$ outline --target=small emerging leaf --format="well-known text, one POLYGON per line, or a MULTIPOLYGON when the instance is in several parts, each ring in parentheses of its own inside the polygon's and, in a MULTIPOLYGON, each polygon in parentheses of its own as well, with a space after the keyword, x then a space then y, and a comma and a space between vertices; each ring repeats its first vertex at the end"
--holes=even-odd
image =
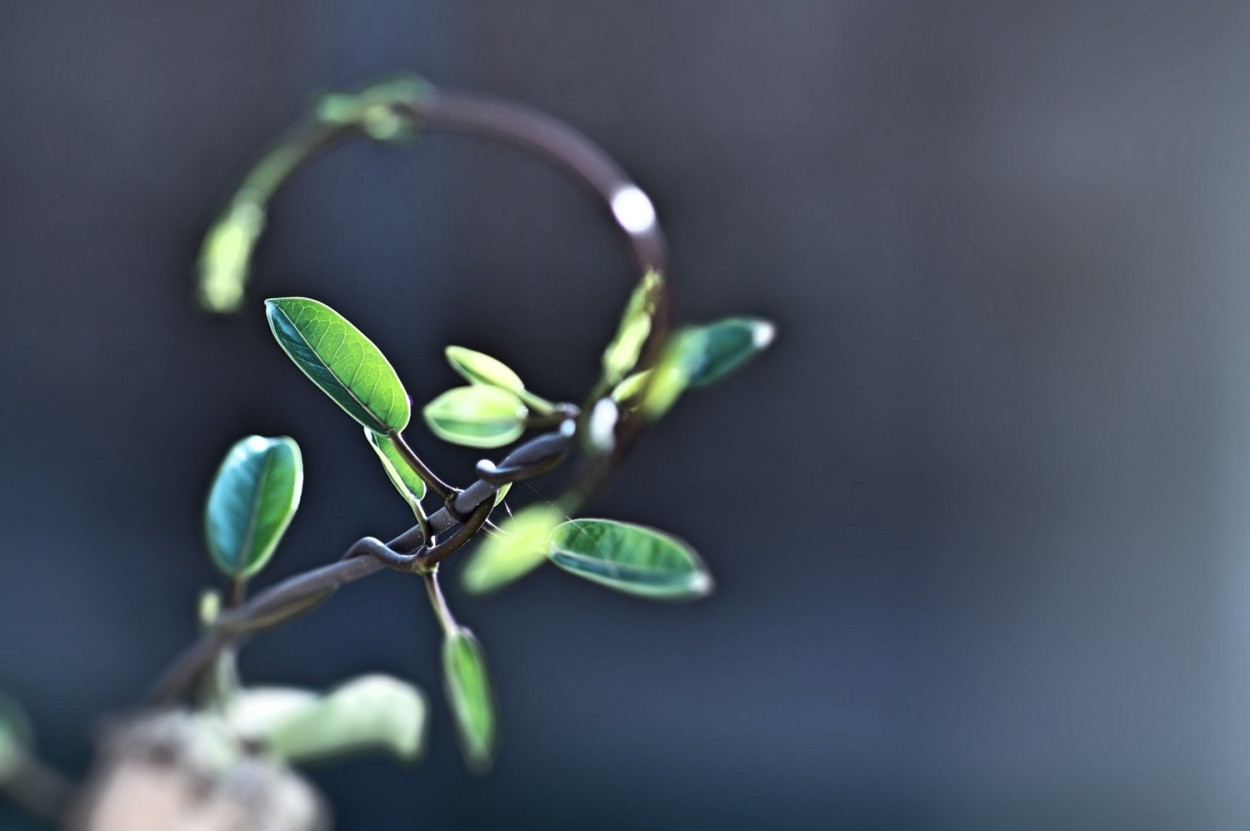
POLYGON ((259 571, 271 557, 299 504, 303 481, 302 457, 298 445, 288 437, 270 438, 251 436, 236 443, 226 456, 218 472, 207 501, 205 519, 207 544, 213 561, 222 572, 232 578, 247 578, 259 571))
POLYGON ((363 432, 375 451, 391 483, 415 512, 421 512, 420 501, 424 498, 426 490, 425 483, 407 463, 392 439, 388 435, 379 434, 367 428, 363 432))
POLYGON ((603 383, 607 386, 615 386, 635 367, 641 355, 642 348, 651 332, 653 316, 658 305, 663 283, 661 275, 655 271, 649 271, 631 294, 614 338, 602 355, 603 383))
POLYGON ((470 630, 462 627, 449 632, 443 644, 443 666, 446 691, 455 722, 462 752, 467 765, 473 772, 482 773, 489 768, 493 759, 496 737, 496 722, 493 694, 483 652, 479 643, 470 630))
POLYGON ((368 675, 349 681, 321 697, 304 690, 281 688, 261 688, 244 691, 233 698, 227 716, 232 727, 246 738, 261 743, 285 761, 299 763, 365 751, 384 750, 403 760, 411 760, 420 756, 427 712, 425 699, 419 690, 406 682, 384 675, 368 675))
POLYGON ((458 346, 448 346, 444 352, 453 369, 471 383, 497 387, 519 393, 524 389, 524 383, 515 372, 500 361, 486 354, 458 346))
POLYGON ((265 209, 250 199, 237 199, 207 232, 199 256, 198 266, 200 277, 198 292, 200 302, 207 310, 217 312, 235 312, 242 303, 249 265, 254 246, 265 225, 265 209))
POLYGON ((541 564, 546 558, 549 547, 547 540, 551 531, 566 518, 557 508, 544 504, 535 504, 521 510, 500 524, 501 534, 488 536, 480 542, 469 558, 461 574, 462 586, 470 593, 483 594, 493 591, 523 576, 541 564))
POLYGON ((446 441, 473 447, 492 448, 505 445, 522 436, 527 409, 515 393, 497 387, 474 385, 450 389, 431 402, 424 408, 424 417, 432 432, 446 441))
POLYGON ((630 375, 618 384, 611 392, 611 398, 619 405, 630 405, 643 393, 653 374, 653 370, 645 370, 630 375))
POLYGON ((711 577, 696 553, 681 540, 653 529, 638 525, 602 519, 578 519, 563 523, 552 532, 550 558, 557 566, 576 575, 626 593, 655 599, 690 600, 705 596, 712 588, 711 577))
POLYGON ((290 297, 266 300, 266 311, 273 334, 283 349, 298 367, 345 411, 364 427, 378 433, 401 432, 411 419, 409 398, 393 368, 376 345, 344 318, 324 303, 306 298, 290 297))

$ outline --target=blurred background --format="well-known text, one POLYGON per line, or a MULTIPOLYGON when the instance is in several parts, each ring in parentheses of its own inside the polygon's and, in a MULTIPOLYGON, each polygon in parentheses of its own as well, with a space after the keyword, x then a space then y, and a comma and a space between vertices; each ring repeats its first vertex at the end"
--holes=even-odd
MULTIPOLYGON (((1245 828, 1250 821, 1250 454, 1246 264, 1250 259, 1250 5, 1231 3, 638 2, 391 0, 181 3, 6 0, 0 7, 0 525, 0 685, 29 707, 47 757, 81 773, 102 716, 131 708, 163 665, 195 635, 195 595, 215 579, 201 546, 201 503, 221 454, 244 433, 291 434, 303 445, 308 479, 303 504, 269 580, 331 560, 361 534, 397 534, 409 521, 356 429, 272 344, 259 299, 301 293, 330 302, 383 346, 420 405, 455 382, 440 349, 454 342, 503 356, 543 395, 581 397, 630 285, 627 257, 589 198, 543 164, 506 147, 439 134, 407 147, 354 145, 318 160, 278 195, 258 255, 252 305, 237 319, 209 319, 190 300, 197 242, 252 161, 323 89, 352 88, 396 70, 521 101, 566 120, 607 149, 652 197, 672 243, 677 314, 692 321, 750 312, 779 322, 776 348, 726 384, 688 397, 649 438, 593 512, 658 525, 690 539, 718 575, 719 593, 694 606, 652 606, 545 569, 497 598, 452 601, 485 643, 499 688, 504 735, 496 771, 476 780, 461 767, 439 687, 437 627, 416 583, 391 574, 346 589, 320 611, 258 641, 242 655, 249 681, 323 687, 366 670, 413 678, 433 697, 431 752, 416 768, 370 758, 314 771, 345 829, 862 829, 1245 828)), ((467 481, 475 456, 422 437, 409 434, 452 481, 467 481)), ((28 827, 2 807, 0 827, 28 827)))

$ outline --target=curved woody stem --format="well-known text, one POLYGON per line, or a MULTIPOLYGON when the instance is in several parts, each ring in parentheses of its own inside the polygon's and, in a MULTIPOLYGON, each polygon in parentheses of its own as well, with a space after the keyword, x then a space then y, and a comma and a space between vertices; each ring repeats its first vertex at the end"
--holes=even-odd
MULTIPOLYGON (((369 537, 359 540, 336 562, 292 577, 222 615, 217 624, 172 663, 151 690, 150 701, 166 707, 178 699, 223 650, 262 630, 285 623, 320 604, 339 587, 386 569, 421 573, 434 600, 437 564, 465 544, 487 524, 497 491, 506 483, 544 473, 567 457, 574 436, 567 419, 561 429, 535 438, 512 451, 497 466, 485 460, 478 467, 478 481, 460 491, 440 480, 397 434, 391 436, 408 463, 444 506, 388 543, 369 537), (434 535, 456 528, 456 532, 434 545, 434 535)), ((502 141, 537 154, 571 177, 598 200, 628 248, 640 280, 652 269, 667 277, 669 264, 667 247, 650 200, 604 151, 566 124, 534 110, 504 101, 423 87, 421 94, 388 102, 391 112, 411 119, 421 130, 466 133, 502 141)), ((328 124, 319 119, 297 128, 256 166, 231 206, 261 217, 250 228, 252 242, 263 227, 264 204, 289 176, 318 154, 366 132, 360 123, 328 124)), ((589 467, 571 495, 579 505, 604 483, 641 434, 645 420, 633 418, 623 425, 615 450, 589 467)), ((665 279, 656 303, 649 356, 668 333, 671 302, 665 279)), ((200 292, 208 293, 207 277, 200 292)))

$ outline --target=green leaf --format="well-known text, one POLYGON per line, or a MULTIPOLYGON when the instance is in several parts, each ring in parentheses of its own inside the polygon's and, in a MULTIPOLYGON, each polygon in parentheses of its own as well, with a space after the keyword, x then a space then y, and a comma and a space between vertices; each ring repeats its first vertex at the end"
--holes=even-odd
POLYGON ((453 369, 471 383, 497 387, 519 393, 524 389, 524 383, 516 373, 500 361, 486 354, 458 346, 448 346, 444 352, 453 369))
POLYGON ((653 370, 645 370, 630 375, 614 387, 611 393, 611 398, 619 405, 631 405, 645 389, 653 374, 653 370))
POLYGON ((681 540, 653 529, 633 524, 601 519, 577 519, 560 524, 551 534, 550 558, 557 566, 576 575, 626 593, 655 599, 690 600, 705 596, 712 590, 712 580, 706 568, 693 550, 681 540))
POLYGON ((231 700, 227 718, 232 727, 245 738, 261 743, 287 762, 300 763, 360 752, 382 750, 404 760, 413 760, 421 754, 428 706, 421 692, 408 683, 386 675, 366 675, 348 682, 322 696, 304 690, 284 688, 257 688, 242 692, 231 700))
POLYGON ((733 317, 691 330, 691 342, 685 347, 691 352, 687 357, 688 384, 693 387, 706 386, 719 380, 739 368, 771 343, 775 335, 775 326, 770 322, 758 318, 733 317))
POLYGON ((252 252, 265 224, 265 208, 250 199, 237 199, 207 232, 199 256, 200 281, 198 287, 199 300, 206 309, 217 312, 235 312, 242 303, 252 252))
POLYGON ((432 431, 446 441, 473 447, 492 448, 508 444, 522 435, 527 409, 514 392, 490 386, 474 385, 450 389, 431 402, 424 409, 425 420, 432 431))
POLYGON ((535 504, 521 510, 500 524, 502 533, 485 537, 472 552, 461 573, 462 584, 466 591, 475 594, 484 594, 498 589, 523 576, 541 564, 546 558, 549 547, 547 541, 550 532, 566 518, 562 511, 547 504, 535 504))
POLYGON ((658 419, 669 410, 689 385, 690 369, 696 361, 701 348, 699 339, 691 334, 690 329, 674 333, 668 340, 658 362, 652 370, 650 379, 640 382, 646 385, 645 394, 639 406, 643 413, 651 420, 658 419))
POLYGON ((362 426, 379 433, 402 431, 408 424, 411 412, 409 398, 393 368, 375 345, 348 321, 328 306, 309 298, 287 297, 266 300, 266 311, 273 334, 293 362, 319 387, 362 426))
POLYGON ((4 694, 0 694, 0 785, 12 777, 23 767, 32 743, 32 730, 24 711, 16 701, 4 694))
POLYGON ((420 512, 420 501, 424 498, 426 490, 425 483, 407 463, 394 442, 389 436, 377 433, 367 428, 363 432, 375 451, 391 483, 415 512, 420 512))
POLYGON ((299 504, 303 481, 302 457, 298 445, 288 437, 270 438, 250 436, 236 443, 227 454, 217 474, 206 504, 205 525, 207 544, 213 561, 222 572, 233 578, 248 578, 264 566, 276 548, 299 504))
POLYGON ((635 366, 640 358, 642 349, 651 331, 653 317, 659 301, 663 285, 662 277, 657 271, 648 271, 630 296, 615 336, 602 355, 603 385, 611 387, 620 382, 635 366))
POLYGON ((496 741, 496 720, 493 694, 482 648, 469 629, 460 627, 448 633, 443 646, 443 667, 447 695, 456 725, 462 753, 470 770, 479 773, 485 772, 491 765, 496 741))

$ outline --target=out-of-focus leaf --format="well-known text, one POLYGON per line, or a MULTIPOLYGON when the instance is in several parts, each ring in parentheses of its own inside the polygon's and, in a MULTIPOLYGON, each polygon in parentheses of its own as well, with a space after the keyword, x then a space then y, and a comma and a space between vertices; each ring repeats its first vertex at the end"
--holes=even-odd
POLYGON ((201 592, 198 610, 198 619, 202 627, 207 628, 211 627, 216 623, 222 609, 222 598, 220 593, 213 589, 206 589, 201 592))
POLYGON ((535 504, 521 510, 500 524, 501 533, 484 537, 470 555, 461 573, 462 584, 466 591, 475 594, 483 594, 496 590, 521 577, 538 566, 546 559, 549 548, 548 537, 551 531, 566 518, 556 507, 544 504, 535 504))
POLYGON ((771 322, 756 318, 732 317, 711 324, 693 329, 689 336, 693 341, 686 347, 692 352, 688 357, 689 386, 702 387, 715 382, 736 370, 761 351, 770 345, 775 336, 775 327, 771 322))
POLYGON ((426 487, 424 482, 407 463, 392 439, 388 435, 379 434, 367 428, 363 432, 375 451, 391 483, 415 512, 420 512, 420 501, 425 495, 426 487))
POLYGON ((200 252, 198 266, 201 275, 198 290, 200 302, 210 311, 221 312, 237 311, 241 303, 253 248, 265 225, 266 214, 263 206, 249 199, 237 199, 207 232, 200 252))
POLYGON ((510 368, 498 360, 486 354, 458 346, 448 346, 444 352, 453 369, 471 383, 497 387, 518 393, 525 388, 522 379, 510 368))
POLYGON ((299 763, 366 751, 383 750, 405 761, 417 758, 422 750, 427 708, 423 694, 412 685, 386 675, 366 675, 348 682, 322 696, 304 690, 284 688, 255 688, 232 697, 227 715, 230 724, 241 736, 263 744, 287 762, 299 763))
POLYGON ((654 370, 645 370, 630 375, 613 388, 611 392, 611 398, 620 406, 632 405, 645 389, 654 370))
MULTIPOLYGON (((650 379, 640 379, 618 395, 632 395, 645 388, 645 397, 641 404, 642 411, 653 420, 663 415, 687 388, 706 386, 719 380, 739 368, 771 343, 776 329, 770 322, 755 318, 735 317, 704 326, 688 327, 673 334, 668 341, 650 379)), ((618 389, 625 388, 631 379, 627 379, 618 389)))
POLYGON ((28 720, 23 710, 17 702, 6 695, 0 693, 0 783, 4 782, 16 774, 23 765, 32 743, 32 731, 28 720))
POLYGON ((378 433, 399 432, 407 426, 411 414, 409 399, 395 371, 375 344, 338 313, 323 303, 308 298, 288 297, 266 300, 266 311, 273 334, 286 353, 307 376, 345 411, 364 427, 378 433))
POLYGON ((563 523, 552 531, 550 557, 556 565, 573 574, 626 593, 650 598, 672 600, 692 600, 705 596, 712 589, 712 580, 706 568, 693 550, 681 540, 644 526, 603 519, 577 519, 563 523))
POLYGON ((523 434, 527 409, 515 393, 492 386, 474 385, 450 389, 431 402, 424 409, 425 420, 434 434, 447 441, 472 447, 493 448, 508 444, 523 434))
POLYGON ((661 275, 653 269, 646 274, 631 294, 615 335, 603 354, 602 360, 604 384, 609 387, 617 385, 637 364, 644 344, 651 331, 653 317, 658 304, 663 283, 661 275))
POLYGON ((483 651, 478 641, 468 629, 460 627, 448 632, 443 645, 443 666, 447 697, 452 711, 463 756, 470 771, 484 773, 492 764, 496 741, 496 719, 493 693, 483 651))
POLYGON ((233 578, 246 578, 256 573, 271 557, 299 504, 303 480, 302 459, 298 445, 288 437, 269 438, 251 435, 236 443, 226 456, 218 472, 207 501, 205 519, 207 544, 213 561, 222 572, 233 578))

